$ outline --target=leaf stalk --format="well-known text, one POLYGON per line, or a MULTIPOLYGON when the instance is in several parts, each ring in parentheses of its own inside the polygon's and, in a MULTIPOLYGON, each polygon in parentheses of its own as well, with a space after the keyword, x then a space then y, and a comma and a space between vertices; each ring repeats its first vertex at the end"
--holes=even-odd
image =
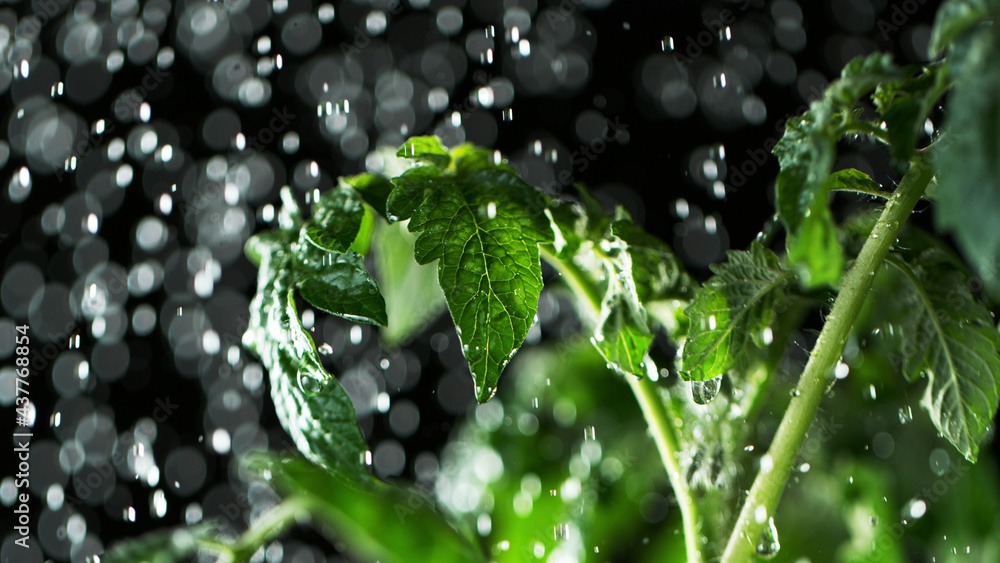
MULTIPOLYGON (((648 379, 625 375, 624 377, 634 394, 645 419, 666 471, 681 512, 687 557, 687 563, 701 563, 704 559, 702 548, 701 522, 698 505, 686 481, 678 459, 679 449, 675 428, 654 383, 648 379)), ((541 257, 551 264, 561 275, 591 316, 596 319, 599 315, 601 304, 601 293, 584 272, 573 261, 560 259, 549 245, 540 245, 541 257)))

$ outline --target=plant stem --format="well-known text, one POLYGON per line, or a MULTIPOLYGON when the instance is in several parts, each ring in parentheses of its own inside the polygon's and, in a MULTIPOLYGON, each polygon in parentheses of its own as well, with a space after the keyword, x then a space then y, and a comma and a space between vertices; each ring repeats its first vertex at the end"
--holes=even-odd
MULTIPOLYGON (((684 478, 678 458, 678 444, 672 419, 668 414, 663 400, 657 392, 656 387, 648 378, 625 375, 625 379, 634 393, 659 453, 681 511, 688 563, 701 563, 704 559, 701 550, 701 524, 698 507, 684 478)), ((578 265, 569 260, 560 259, 549 246, 540 246, 542 257, 560 272, 566 282, 577 296, 579 301, 586 304, 588 312, 596 319, 599 315, 602 300, 599 290, 578 265)))
POLYGON ((565 260, 558 257, 551 245, 539 245, 540 253, 542 258, 551 265, 561 274, 564 280, 578 298, 585 301, 588 307, 588 311, 596 318, 600 311, 602 298, 599 291, 580 268, 571 259, 565 260))
POLYGON ((825 323, 770 447, 763 459, 768 459, 757 476, 742 507, 722 558, 722 563, 743 563, 753 558, 758 540, 773 515, 807 432, 815 418, 819 404, 832 381, 831 372, 841 356, 858 314, 870 289, 876 270, 880 267, 898 235, 904 221, 908 218, 934 174, 925 154, 919 154, 913 159, 911 167, 890 199, 854 263, 842 279, 841 290, 825 323))
POLYGON ((666 470, 681 512, 688 563, 700 563, 703 559, 701 551, 701 524, 698 506, 687 485, 677 457, 678 446, 673 427, 655 385, 648 378, 638 378, 626 375, 625 377, 637 399, 666 470))

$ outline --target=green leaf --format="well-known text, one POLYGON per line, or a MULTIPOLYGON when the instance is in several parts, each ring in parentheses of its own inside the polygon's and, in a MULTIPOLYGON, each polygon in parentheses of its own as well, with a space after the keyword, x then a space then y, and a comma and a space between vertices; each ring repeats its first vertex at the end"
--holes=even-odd
POLYGON ((846 65, 840 78, 829 86, 821 99, 812 102, 810 108, 800 119, 787 121, 785 133, 773 150, 781 167, 776 184, 776 201, 778 214, 788 230, 787 244, 789 260, 799 270, 801 282, 808 288, 825 285, 837 286, 845 263, 836 228, 828 207, 828 193, 831 186, 830 177, 836 154, 836 142, 845 134, 870 131, 871 124, 858 121, 854 110, 860 98, 884 82, 899 79, 902 75, 892 63, 890 55, 877 53, 866 57, 856 58, 846 65))
POLYGON ((794 279, 794 274, 781 268, 777 255, 754 241, 749 251, 729 251, 727 263, 711 266, 714 276, 707 281, 693 302, 684 312, 690 320, 689 330, 682 352, 682 375, 686 380, 699 381, 711 379, 724 373, 745 354, 752 340, 759 345, 767 343, 763 335, 773 322, 775 309, 784 303, 789 285, 794 279))
MULTIPOLYGON (((181 563, 189 561, 198 554, 198 540, 214 540, 219 530, 215 523, 205 522, 193 526, 155 531, 138 537, 113 544, 110 549, 101 555, 99 559, 100 563, 181 563)), ((88 557, 88 563, 99 561, 96 557, 88 557)))
POLYGON ((289 232, 281 231, 264 231, 251 236, 245 245, 244 251, 247 257, 255 266, 259 267, 263 257, 268 255, 274 252, 281 247, 287 245, 290 238, 289 232))
POLYGON ((873 97, 877 109, 885 123, 886 135, 893 159, 897 165, 903 165, 909 162, 916 147, 917 139, 924 128, 927 117, 949 86, 946 77, 945 67, 937 65, 929 67, 912 66, 904 70, 905 79, 883 83, 879 85, 873 97))
POLYGON ((486 149, 469 144, 463 144, 456 147, 451 151, 451 155, 456 173, 460 175, 473 173, 485 169, 497 169, 516 174, 515 170, 507 165, 506 161, 502 159, 500 151, 486 149))
POLYGON ((683 265, 666 243, 629 221, 619 220, 611 225, 612 234, 624 242, 631 260, 631 274, 640 303, 646 303, 658 300, 671 299, 688 300, 693 298, 697 283, 683 269, 683 265))
POLYGON ((300 244, 294 248, 296 283, 306 301, 323 311, 353 320, 384 326, 388 323, 385 302, 376 282, 365 269, 361 256, 351 250, 346 253, 328 252, 311 244, 300 244))
POLYGON ((550 219, 553 231, 556 235, 554 245, 557 256, 562 259, 573 256, 578 252, 585 241, 599 240, 605 238, 611 219, 607 216, 601 203, 594 198, 583 184, 578 183, 574 185, 581 198, 581 203, 562 200, 555 200, 548 207, 546 214, 550 219))
POLYGON ((824 94, 824 102, 832 103, 841 108, 851 110, 863 96, 874 90, 880 84, 899 79, 903 77, 901 70, 892 62, 892 55, 888 53, 874 53, 867 56, 858 56, 847 63, 841 73, 841 78, 832 83, 824 94))
POLYGON ((419 561, 448 563, 485 562, 484 554, 470 539, 452 526, 445 515, 437 509, 432 497, 420 489, 397 487, 372 480, 369 486, 352 486, 332 476, 321 468, 305 460, 296 458, 270 464, 267 468, 271 479, 284 494, 295 495, 321 523, 333 530, 330 540, 345 542, 347 549, 360 558, 388 563, 419 561))
POLYGON ((844 270, 845 261, 837 229, 827 203, 827 195, 823 193, 809 209, 810 213, 801 222, 796 236, 790 237, 786 245, 789 261, 801 266, 800 271, 807 287, 825 285, 836 286, 844 270))
POLYGON ((380 221, 376 228, 375 241, 378 251, 375 255, 375 271, 383 295, 385 299, 388 322, 379 337, 389 346, 401 344, 417 333, 440 314, 446 306, 445 299, 437 280, 437 270, 432 266, 418 264, 414 258, 414 247, 415 235, 409 233, 403 223, 387 223, 380 221))
POLYGON ((936 58, 941 56, 949 46, 956 42, 962 36, 985 21, 991 16, 1000 12, 1000 3, 995 0, 946 0, 937 13, 928 48, 928 53, 931 58, 936 58))
POLYGON ((279 210, 278 217, 278 225, 283 230, 296 230, 302 221, 302 215, 301 210, 289 186, 285 186, 279 191, 282 204, 279 210))
POLYGON ((935 426, 968 460, 975 462, 979 447, 997 410, 1000 393, 1000 338, 993 324, 991 314, 968 290, 968 277, 954 259, 939 249, 928 249, 909 265, 897 256, 889 256, 888 261, 902 274, 895 285, 901 293, 895 297, 901 300, 906 313, 898 326, 899 339, 907 345, 901 367, 905 376, 912 381, 923 375, 930 380, 921 402, 935 426))
POLYGON ((855 169, 843 169, 832 174, 830 182, 830 189, 852 191, 860 193, 877 193, 881 192, 882 186, 873 180, 865 173, 855 169))
POLYGON ((415 137, 408 139, 398 151, 396 156, 404 158, 413 159, 441 168, 447 168, 451 160, 451 156, 446 148, 441 144, 440 139, 434 136, 425 136, 423 137, 415 137))
POLYGON ((610 224, 610 231, 600 243, 602 250, 597 256, 604 261, 607 282, 592 342, 611 367, 622 373, 645 377, 651 366, 648 362, 647 353, 654 337, 644 303, 660 300, 689 300, 694 294, 695 283, 683 270, 679 261, 667 245, 627 219, 621 219, 610 224))
MULTIPOLYGON (((414 252, 417 262, 424 265, 438 259, 438 278, 457 328, 476 386, 476 395, 481 402, 489 400, 495 391, 500 374, 522 343, 534 319, 542 285, 538 244, 551 241, 553 233, 542 212, 544 200, 538 191, 507 170, 494 167, 478 169, 466 166, 457 171, 428 165, 409 169, 393 181, 396 186, 388 201, 388 212, 401 220, 409 219, 408 230, 419 234, 414 252)), ((411 151, 408 144, 403 150, 408 155, 411 151)))
POLYGON ((1000 262, 1000 223, 996 217, 1000 204, 1000 98, 996 97, 1000 89, 1000 37, 994 25, 978 29, 964 38, 949 52, 948 63, 959 67, 954 77, 955 87, 949 98, 944 137, 940 141, 937 198, 938 206, 934 217, 937 227, 952 232, 964 255, 977 270, 984 284, 994 297, 1000 297, 1000 278, 997 273, 1000 262))
POLYGON ((333 252, 343 252, 349 249, 357 237, 364 215, 364 211, 362 201, 357 192, 350 187, 339 186, 322 194, 316 203, 313 218, 304 230, 308 241, 321 249, 333 252))
POLYGON ((310 334, 303 329, 294 301, 292 262, 290 251, 277 248, 272 252, 262 255, 257 292, 250 304, 250 321, 243 338, 244 345, 260 357, 270 374, 271 394, 279 421, 305 456, 331 470, 357 474, 367 474, 363 462, 367 446, 358 427, 352 401, 338 381, 325 371, 310 334))
POLYGON ((646 322, 644 309, 636 310, 627 303, 627 298, 621 295, 620 290, 612 288, 602 304, 600 315, 592 342, 611 367, 620 373, 641 376, 647 376, 646 355, 654 337, 646 322))
POLYGON ((388 219, 386 208, 386 202, 393 188, 391 181, 381 175, 365 173, 349 177, 342 178, 343 182, 351 187, 359 193, 364 201, 374 209, 383 218, 388 219))
POLYGON ((778 158, 781 169, 776 182, 776 200, 777 210, 788 231, 787 244, 790 262, 798 266, 804 286, 836 285, 840 277, 840 270, 832 271, 838 266, 842 267, 844 262, 842 251, 836 241, 836 227, 828 208, 828 190, 830 185, 827 181, 835 159, 835 136, 829 133, 827 124, 814 122, 817 113, 810 109, 799 122, 789 122, 785 133, 773 151, 778 158))

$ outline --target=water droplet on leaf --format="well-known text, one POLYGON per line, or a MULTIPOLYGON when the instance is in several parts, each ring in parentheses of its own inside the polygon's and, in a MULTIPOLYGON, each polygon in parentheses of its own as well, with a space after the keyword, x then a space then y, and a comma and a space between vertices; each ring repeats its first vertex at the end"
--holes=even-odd
POLYGON ((300 370, 297 375, 297 383, 300 391, 309 396, 314 396, 322 392, 325 386, 324 382, 314 377, 306 371, 300 370))
POLYGON ((721 386, 722 377, 721 375, 705 381, 695 381, 691 382, 691 386, 692 398, 695 403, 702 405, 707 405, 716 397, 721 386))

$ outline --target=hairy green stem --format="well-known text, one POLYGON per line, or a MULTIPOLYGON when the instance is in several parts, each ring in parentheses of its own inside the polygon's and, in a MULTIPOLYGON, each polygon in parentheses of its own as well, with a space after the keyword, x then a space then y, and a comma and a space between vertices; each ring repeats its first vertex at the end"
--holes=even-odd
MULTIPOLYGON (((681 511, 688 563, 699 563, 703 562, 701 535, 701 523, 698 506, 684 477, 678 458, 679 449, 673 419, 668 413, 663 400, 657 392, 656 386, 648 379, 624 375, 635 396, 657 448, 681 511)), ((596 319, 599 314, 602 300, 599 290, 583 271, 571 260, 560 259, 550 246, 540 246, 542 257, 556 268, 581 302, 585 303, 590 314, 596 319)))
POLYGON ((760 470, 742 507, 722 558, 722 563, 742 563, 753 559, 757 543, 774 512, 810 426, 815 418, 820 402, 832 381, 831 373, 841 356, 858 314, 870 289, 876 271, 882 264, 895 241, 903 224, 922 195, 934 173, 925 154, 914 157, 912 165, 886 206, 853 265, 843 277, 841 290, 826 321, 768 451, 762 458, 760 470))

